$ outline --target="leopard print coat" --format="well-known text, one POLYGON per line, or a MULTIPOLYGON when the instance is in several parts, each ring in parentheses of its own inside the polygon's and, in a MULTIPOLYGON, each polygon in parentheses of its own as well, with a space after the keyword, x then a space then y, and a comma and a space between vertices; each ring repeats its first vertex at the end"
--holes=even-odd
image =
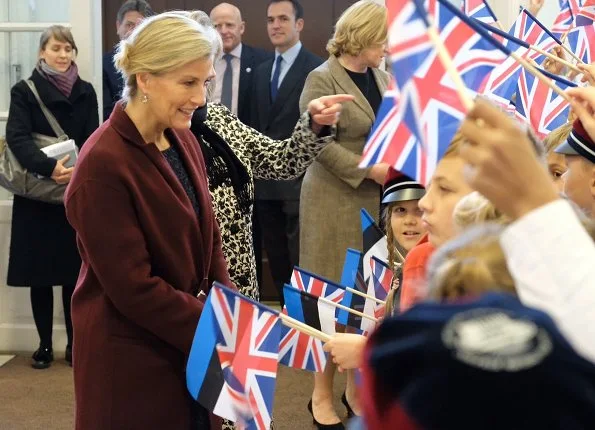
MULTIPOLYGON (((259 300, 259 289, 257 284, 255 259, 252 238, 252 217, 254 193, 254 179, 269 179, 280 180, 293 179, 302 175, 322 148, 334 140, 335 129, 332 130, 331 135, 319 138, 311 131, 309 113, 304 113, 298 121, 291 137, 284 140, 274 140, 244 124, 224 106, 220 104, 209 104, 206 125, 227 143, 248 172, 249 182, 250 204, 248 210, 241 211, 230 177, 215 179, 210 177, 215 170, 227 169, 222 157, 216 157, 213 162, 218 164, 216 169, 210 169, 208 165, 209 187, 215 214, 221 232, 223 253, 228 265, 230 277, 241 293, 255 300, 259 300)), ((224 421, 223 429, 233 429, 233 424, 224 421)))
MULTIPOLYGON (((308 113, 304 113, 298 122, 291 137, 285 140, 274 140, 244 124, 224 106, 220 104, 209 104, 206 125, 226 142, 248 171, 251 203, 247 211, 241 212, 230 179, 214 181, 210 177, 209 186, 216 218, 221 232, 223 252, 227 262, 230 277, 241 293, 255 300, 259 299, 254 252, 252 240, 252 216, 254 192, 253 179, 292 179, 302 175, 321 149, 333 140, 333 136, 318 138, 310 129, 310 121, 308 113), (219 182, 221 186, 213 187, 213 182, 219 182)), ((225 168, 224 160, 217 156, 214 162, 219 163, 225 168)))

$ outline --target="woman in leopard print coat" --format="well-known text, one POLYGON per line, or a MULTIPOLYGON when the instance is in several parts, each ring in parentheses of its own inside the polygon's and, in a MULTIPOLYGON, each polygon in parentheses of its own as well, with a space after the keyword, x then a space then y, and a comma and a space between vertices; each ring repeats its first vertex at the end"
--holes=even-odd
MULTIPOLYGON (((311 129, 311 119, 306 111, 297 123, 292 136, 285 140, 274 140, 244 124, 223 105, 208 103, 207 108, 207 118, 205 122, 193 120, 191 128, 201 146, 209 179, 209 188, 216 218, 219 224, 222 241, 222 250, 227 263, 230 277, 242 294, 255 300, 259 301, 259 291, 256 274, 256 265, 252 237, 252 223, 254 192, 254 179, 292 179, 303 174, 320 150, 333 140, 330 127, 324 127, 318 137, 311 129)), ((234 424, 224 419, 223 430, 234 430, 234 424)))
POLYGON ((201 144, 208 171, 210 191, 216 216, 221 232, 223 252, 228 264, 229 275, 241 293, 255 300, 259 300, 259 292, 256 275, 256 268, 252 237, 252 217, 254 193, 253 179, 264 179, 285 180, 295 178, 303 174, 320 150, 333 140, 330 127, 325 127, 321 133, 322 137, 317 136, 311 129, 309 113, 305 112, 298 122, 291 137, 285 140, 274 140, 244 124, 223 105, 208 103, 207 121, 202 124, 194 120, 191 129, 201 144))

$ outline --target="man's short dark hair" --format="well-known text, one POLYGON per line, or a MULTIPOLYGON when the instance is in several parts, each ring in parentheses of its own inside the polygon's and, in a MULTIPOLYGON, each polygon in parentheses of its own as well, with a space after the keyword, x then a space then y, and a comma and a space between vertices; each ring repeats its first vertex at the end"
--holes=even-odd
POLYGON ((270 0, 268 6, 267 5, 267 10, 270 5, 274 3, 287 2, 291 3, 293 7, 294 11, 295 18, 296 22, 299 19, 303 19, 304 14, 303 7, 299 2, 298 0, 270 0))
POLYGON ((124 16, 129 12, 134 11, 138 12, 146 18, 154 15, 155 14, 148 2, 144 0, 128 0, 122 4, 117 13, 117 20, 120 24, 124 20, 124 16))

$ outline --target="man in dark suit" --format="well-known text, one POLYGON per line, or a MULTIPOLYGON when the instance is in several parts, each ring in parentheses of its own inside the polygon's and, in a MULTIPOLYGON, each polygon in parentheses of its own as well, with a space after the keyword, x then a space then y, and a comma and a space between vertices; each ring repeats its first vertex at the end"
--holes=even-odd
POLYGON ((220 3, 211 10, 210 17, 222 39, 224 55, 215 62, 216 78, 213 102, 219 102, 227 106, 243 123, 248 123, 250 119, 252 84, 252 78, 254 70, 261 63, 273 57, 272 53, 242 43, 242 38, 245 28, 245 23, 242 19, 240 10, 235 6, 228 3, 220 3))
MULTIPOLYGON (((117 72, 113 63, 113 57, 116 52, 116 46, 109 52, 103 55, 103 121, 108 119, 116 102, 120 99, 123 87, 123 82, 120 74, 117 72)), ((116 29, 120 40, 126 39, 138 24, 145 18, 155 14, 146 0, 126 0, 117 12, 116 29)))
MULTIPOLYGON (((297 0, 270 0, 267 11, 267 30, 270 39, 275 48, 275 58, 264 63, 256 69, 251 125, 266 135, 275 139, 285 139, 291 136, 293 130, 300 116, 299 100, 307 75, 322 63, 322 59, 307 51, 300 42, 300 33, 304 27, 303 8, 297 0)), ((264 245, 268 258, 272 276, 283 305, 283 285, 290 280, 292 267, 298 264, 299 248, 299 202, 301 183, 301 178, 290 181, 256 181, 256 210, 262 233, 264 245)))

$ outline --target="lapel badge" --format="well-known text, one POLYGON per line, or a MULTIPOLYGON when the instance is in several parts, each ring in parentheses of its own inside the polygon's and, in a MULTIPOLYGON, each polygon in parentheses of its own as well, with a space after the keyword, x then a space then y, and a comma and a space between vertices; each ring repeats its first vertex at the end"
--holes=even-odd
POLYGON ((251 73, 251 70, 253 70, 249 67, 245 69, 246 73, 251 73))

